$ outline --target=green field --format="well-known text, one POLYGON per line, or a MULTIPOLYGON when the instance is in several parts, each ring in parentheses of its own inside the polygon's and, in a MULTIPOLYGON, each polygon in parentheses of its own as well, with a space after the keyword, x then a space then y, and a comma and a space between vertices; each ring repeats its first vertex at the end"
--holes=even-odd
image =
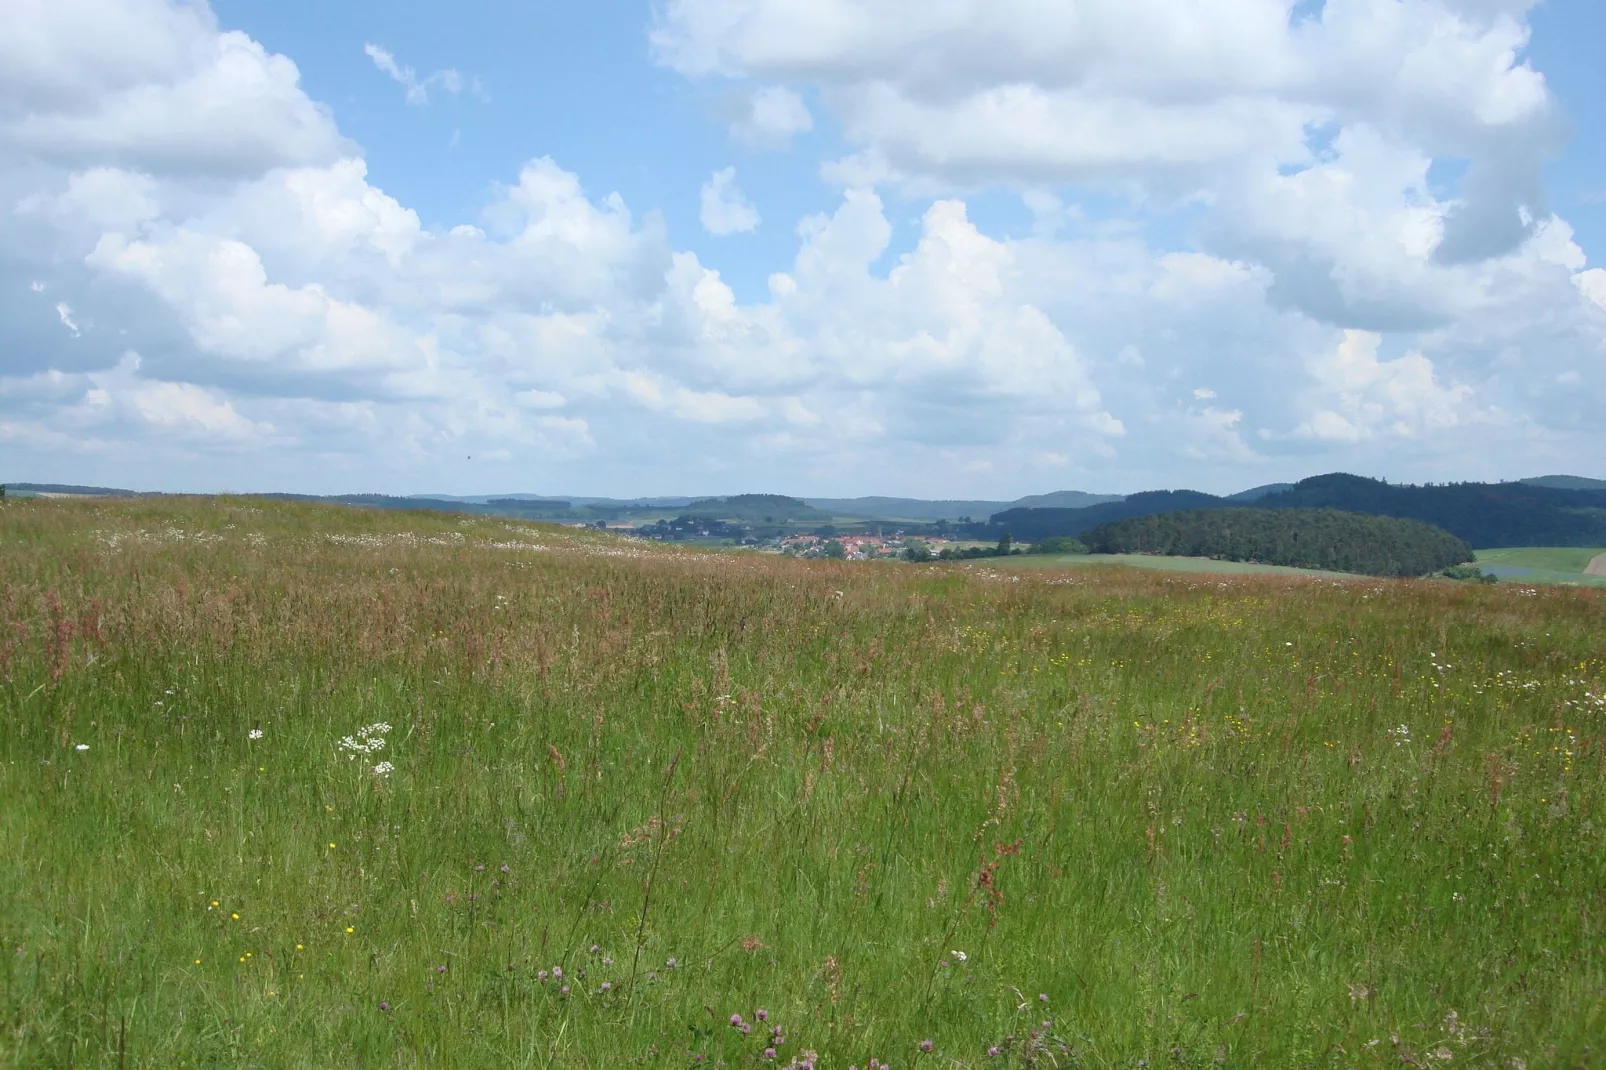
POLYGON ((1606 587, 1606 577, 1584 575, 1584 571, 1593 558, 1606 553, 1606 548, 1538 547, 1520 547, 1479 550, 1475 556, 1478 564, 1503 579, 1514 582, 1545 583, 1566 583, 1606 587))
POLYGON ((1600 1065, 1606 1028, 1606 594, 1593 590, 1303 576, 831 562, 671 548, 498 519, 233 500, 10 501, 0 519, 0 1066, 870 1067, 1191 1067, 1600 1065))

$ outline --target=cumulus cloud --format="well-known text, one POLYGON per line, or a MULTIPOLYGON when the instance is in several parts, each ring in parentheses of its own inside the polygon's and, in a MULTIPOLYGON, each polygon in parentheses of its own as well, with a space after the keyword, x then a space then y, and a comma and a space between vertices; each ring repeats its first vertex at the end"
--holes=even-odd
POLYGON ((809 132, 814 126, 813 116, 800 94, 783 86, 763 86, 741 97, 740 116, 730 124, 731 133, 739 140, 763 147, 784 147, 798 135, 809 132))
POLYGON ((326 163, 352 151, 327 112, 301 92, 296 64, 237 32, 221 32, 205 4, 174 3, 169 0, 22 0, 8 7, 7 28, 0 45, 0 142, 30 157, 63 165, 122 166, 149 172, 238 176, 258 174, 277 166, 326 163))
POLYGON ((1453 286, 1433 270, 1507 255, 1529 238, 1548 214, 1539 167, 1560 144, 1560 126, 1544 80, 1525 60, 1527 2, 1328 0, 1305 17, 1291 18, 1287 0, 1099 0, 1050 6, 1028 0, 954 0, 910 18, 901 3, 827 0, 804 9, 786 0, 671 0, 654 26, 652 41, 659 62, 690 77, 816 88, 855 149, 823 169, 827 178, 845 185, 897 183, 916 195, 1004 184, 1045 203, 1054 187, 1118 194, 1146 211, 1188 202, 1229 205, 1212 223, 1216 248, 1229 251, 1255 245, 1284 282, 1278 298, 1340 326, 1425 323, 1441 317, 1453 286), (1410 234, 1421 278, 1400 289, 1377 268, 1378 242, 1367 222, 1410 234), (1440 203, 1424 193, 1427 164, 1445 158, 1471 161, 1455 195, 1440 203))
MULTIPOLYGON (((0 294, 0 442, 41 476, 170 485, 173 471, 228 485, 396 490, 453 485, 470 458, 506 487, 656 491, 694 479, 705 488, 996 494, 1078 484, 1095 488, 1262 482, 1323 468, 1456 461, 1508 476, 1516 441, 1534 466, 1606 450, 1598 415, 1606 401, 1606 281, 1508 152, 1538 160, 1552 135, 1544 80, 1521 62, 1526 6, 1513 0, 1328 0, 1318 16, 1289 23, 1282 0, 947 3, 914 21, 889 2, 788 5, 775 0, 676 0, 654 30, 659 59, 694 77, 729 78, 744 102, 736 136, 771 146, 811 129, 804 93, 835 117, 854 149, 829 172, 843 182, 830 209, 804 217, 764 294, 751 295, 693 252, 673 248, 662 220, 542 156, 529 160, 456 225, 433 226, 380 187, 324 109, 304 95, 293 62, 217 25, 204 5, 163 0, 22 0, 22 40, 0 38, 0 161, 0 294), (1000 237, 976 223, 966 190, 997 183, 1021 190, 1039 223, 1026 236, 1000 237), (1192 248, 1151 242, 1140 217, 1185 202, 1199 221, 1192 248), (1092 185, 1130 195, 1138 220, 1094 220, 1077 200, 1092 185), (1464 186, 1447 193, 1431 177, 1445 155, 1472 160, 1464 186), (877 182, 934 197, 888 200, 877 182)), ((709 176, 698 207, 710 234, 751 232, 760 222, 728 167, 709 176)), ((374 45, 370 58, 404 87, 442 88, 374 45)))
POLYGON ((708 232, 716 236, 755 231, 761 221, 757 211, 747 200, 736 184, 734 167, 728 167, 713 173, 708 181, 703 184, 700 193, 700 221, 708 232))
POLYGON ((1379 358, 1380 335, 1349 330, 1335 349, 1312 360, 1309 365, 1319 393, 1318 408, 1295 432, 1299 436, 1329 441, 1356 442, 1382 435, 1410 438, 1492 416, 1476 408, 1473 389, 1461 384, 1446 386, 1439 383, 1432 362, 1417 350, 1388 361, 1379 358))

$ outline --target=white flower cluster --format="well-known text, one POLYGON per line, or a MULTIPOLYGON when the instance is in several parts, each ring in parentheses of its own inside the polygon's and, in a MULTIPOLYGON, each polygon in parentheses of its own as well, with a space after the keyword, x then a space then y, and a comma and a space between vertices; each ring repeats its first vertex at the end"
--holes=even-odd
POLYGON ((1393 728, 1388 730, 1388 735, 1393 739, 1395 747, 1399 747, 1407 743, 1411 742, 1411 735, 1409 726, 1403 723, 1393 728))
POLYGON ((372 772, 375 776, 382 777, 387 776, 395 769, 390 761, 383 761, 373 767, 372 772))
POLYGON ((348 760, 355 760, 360 755, 369 755, 383 750, 386 745, 385 735, 393 730, 388 723, 381 722, 365 726, 357 731, 356 735, 343 737, 338 744, 339 748, 347 752, 348 760))
POLYGON ((263 738, 263 732, 259 729, 253 729, 248 732, 248 740, 258 740, 263 738))

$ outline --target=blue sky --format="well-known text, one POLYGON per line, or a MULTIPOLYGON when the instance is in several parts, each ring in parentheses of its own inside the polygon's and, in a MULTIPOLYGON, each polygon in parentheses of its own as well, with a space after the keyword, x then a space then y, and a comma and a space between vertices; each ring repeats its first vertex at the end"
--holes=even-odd
POLYGON ((1606 8, 1589 0, 1082 0, 1078 3, 708 0, 643 3, 313 3, 306 0, 23 0, 20 32, 0 47, 0 263, 0 478, 185 490, 902 494, 961 497, 1182 485, 1222 491, 1339 468, 1398 479, 1512 478, 1556 470, 1606 477, 1606 73, 1606 8))

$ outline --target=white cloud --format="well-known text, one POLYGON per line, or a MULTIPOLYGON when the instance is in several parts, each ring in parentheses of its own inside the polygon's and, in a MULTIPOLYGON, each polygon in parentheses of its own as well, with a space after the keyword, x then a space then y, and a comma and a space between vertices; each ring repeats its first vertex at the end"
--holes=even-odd
MULTIPOLYGON (((711 488, 1003 495, 1046 482, 1111 489, 1269 481, 1329 467, 1398 472, 1400 466, 1458 463, 1458 476, 1605 454, 1606 281, 1561 220, 1533 211, 1514 245, 1472 258, 1444 254, 1479 206, 1515 207, 1535 200, 1521 173, 1495 170, 1493 192, 1447 195, 1428 180, 1434 159, 1461 154, 1488 166, 1543 146, 1549 108, 1542 81, 1516 59, 1526 8, 1491 2, 1328 0, 1320 21, 1289 28, 1282 0, 943 3, 919 21, 889 2, 827 2, 803 10, 776 0, 681 0, 667 8, 656 40, 664 60, 689 73, 739 77, 747 139, 774 146, 811 128, 802 90, 838 118, 854 149, 832 172, 942 194, 914 204, 900 199, 896 219, 869 185, 797 224, 795 248, 759 297, 670 241, 663 223, 541 156, 455 225, 431 226, 380 187, 322 107, 305 98, 290 61, 219 29, 203 6, 169 0, 24 0, 25 48, 0 39, 0 150, 27 165, 0 171, 0 437, 9 455, 44 473, 66 456, 94 456, 98 482, 234 481, 242 456, 257 486, 345 489, 452 487, 472 455, 476 477, 513 487, 563 471, 570 490, 711 488), (1138 220, 1099 220, 1078 201, 1078 183, 1131 194, 1138 215, 1185 201, 1198 221, 1196 248, 1156 248, 1138 220), (1037 220, 1027 236, 990 235, 971 215, 963 186, 1001 182, 1021 191, 1037 220), (145 124, 96 126, 119 110, 144 110, 145 124), (218 96, 215 114, 197 103, 197 83, 218 96)), ((730 168, 714 173, 702 193, 704 226, 728 235, 760 224, 730 168)), ((371 56, 402 85, 434 87, 375 46, 371 56)))
POLYGON ((765 86, 752 91, 743 100, 745 114, 731 124, 731 132, 738 139, 755 145, 769 147, 783 147, 798 135, 809 132, 814 126, 813 116, 800 94, 783 86, 765 86))
POLYGON ((0 39, 0 141, 30 156, 55 163, 129 167, 155 173, 251 175, 279 166, 327 162, 350 150, 326 111, 301 92, 297 67, 288 58, 270 54, 243 33, 220 31, 205 4, 180 4, 162 0, 21 0, 7 9, 7 30, 0 39))
POLYGON ((695 79, 758 80, 793 91, 812 87, 835 115, 854 151, 824 166, 825 178, 846 186, 898 183, 917 196, 1002 184, 1023 191, 1048 230, 1059 227, 1056 188, 1116 193, 1146 212, 1186 203, 1222 207, 1210 220, 1213 250, 1252 251, 1284 279, 1278 298, 1340 327, 1441 319, 1456 287, 1440 267, 1479 262, 1514 251, 1547 215, 1539 167, 1561 136, 1545 81, 1525 60, 1528 3, 1460 0, 1326 0, 1313 16, 1291 21, 1288 0, 1098 0, 1056 5, 1029 0, 950 0, 910 18, 905 4, 832 0, 801 7, 789 0, 670 0, 651 35, 658 62, 695 79), (1427 164, 1446 157, 1471 161, 1456 197, 1439 202, 1426 189, 1427 164), (1382 269, 1379 258, 1416 260, 1415 279, 1382 269))
POLYGON ((427 104, 430 89, 435 86, 451 94, 459 94, 464 89, 464 80, 460 72, 452 68, 439 70, 420 80, 413 67, 400 65, 392 53, 382 46, 368 42, 364 47, 364 52, 379 70, 404 87, 407 103, 415 105, 427 104))
POLYGON ((1444 386, 1438 382, 1432 361, 1415 350, 1389 361, 1379 359, 1380 335, 1347 330, 1337 348, 1310 361, 1310 369, 1317 384, 1319 408, 1295 431, 1297 436, 1329 441, 1356 442, 1381 436, 1413 438, 1469 422, 1489 421, 1497 416, 1476 407, 1473 390, 1465 385, 1444 386))
POLYGON ((73 317, 72 309, 66 302, 58 302, 55 306, 60 322, 73 337, 79 337, 81 332, 73 317))
POLYGON ((705 230, 716 236, 752 232, 759 226, 760 216, 736 185, 734 167, 728 167, 713 173, 708 181, 703 184, 700 194, 700 220, 705 230))
POLYGON ((1602 309, 1606 311, 1606 269, 1596 268, 1578 272, 1572 279, 1581 292, 1602 309))

